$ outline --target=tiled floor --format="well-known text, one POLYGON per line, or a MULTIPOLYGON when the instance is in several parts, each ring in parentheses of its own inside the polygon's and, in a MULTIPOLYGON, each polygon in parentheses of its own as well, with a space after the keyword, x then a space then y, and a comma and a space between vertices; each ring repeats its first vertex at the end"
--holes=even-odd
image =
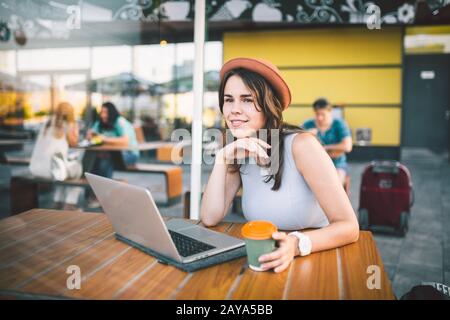
MULTIPOLYGON (((402 161, 411 171, 416 197, 410 221, 410 229, 406 236, 402 238, 388 234, 375 234, 376 241, 395 293, 399 298, 414 286, 424 281, 445 282, 448 286, 450 282, 450 167, 447 154, 438 154, 427 150, 417 149, 404 149, 402 153, 402 161)), ((156 200, 163 199, 164 195, 162 191, 164 181, 162 176, 144 174, 116 173, 115 178, 125 179, 130 183, 147 187, 152 191, 156 200)), ((350 163, 351 181, 351 201, 355 211, 358 209, 360 180, 366 163, 350 163)), ((0 218, 9 215, 9 195, 8 184, 9 170, 0 170, 0 218)), ((169 216, 182 216, 183 207, 181 203, 173 206, 160 208, 161 214, 169 216)), ((189 166, 184 166, 183 189, 188 191, 190 187, 189 166)), ((245 221, 242 215, 231 213, 225 219, 231 221, 245 221)), ((51 206, 51 194, 44 194, 41 198, 44 207, 51 206)), ((203 167, 202 184, 206 184, 211 168, 203 167)), ((18 174, 27 168, 11 167, 11 173, 18 174)))

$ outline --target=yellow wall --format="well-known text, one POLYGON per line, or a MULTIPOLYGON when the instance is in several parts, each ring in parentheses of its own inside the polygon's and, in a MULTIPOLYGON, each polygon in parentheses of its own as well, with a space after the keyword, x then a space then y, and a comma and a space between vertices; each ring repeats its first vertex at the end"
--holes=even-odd
POLYGON ((379 31, 370 30, 363 28, 339 28, 284 31, 228 33, 224 34, 224 59, 227 60, 232 57, 249 55, 263 57, 271 61, 279 67, 288 66, 319 66, 344 65, 391 64, 399 64, 401 60, 401 48, 402 34, 399 28, 392 29, 384 28, 379 31))
POLYGON ((370 107, 366 108, 362 107, 347 107, 345 110, 345 118, 352 128, 360 128, 365 127, 372 128, 372 139, 376 144, 386 146, 398 146, 400 143, 400 130, 399 125, 401 121, 401 109, 398 107, 370 107))
POLYGON ((241 56, 248 56, 268 59, 278 66, 289 85, 292 93, 292 106, 284 112, 284 117, 287 122, 298 124, 313 116, 311 108, 312 103, 317 97, 326 96, 333 104, 343 104, 345 108, 345 118, 354 133, 357 128, 368 127, 372 129, 372 146, 400 146, 402 75, 402 33, 400 28, 384 28, 380 31, 369 30, 365 28, 335 28, 333 29, 315 29, 307 30, 230 33, 224 34, 224 61, 241 56))
POLYGON ((331 101, 336 103, 341 102, 345 102, 345 104, 401 104, 401 72, 400 68, 359 69, 329 69, 283 70, 282 72, 292 92, 292 104, 306 104, 311 105, 314 100, 320 96, 325 96, 331 101))

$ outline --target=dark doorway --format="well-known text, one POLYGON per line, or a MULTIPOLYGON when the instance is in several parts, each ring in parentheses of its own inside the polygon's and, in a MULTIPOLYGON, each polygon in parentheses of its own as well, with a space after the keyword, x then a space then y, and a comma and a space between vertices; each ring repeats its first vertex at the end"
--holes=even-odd
POLYGON ((405 56, 404 70, 404 78, 402 124, 402 146, 407 147, 412 147, 427 148, 434 151, 440 152, 448 150, 449 146, 450 90, 450 55, 446 54, 434 55, 409 55, 405 56))

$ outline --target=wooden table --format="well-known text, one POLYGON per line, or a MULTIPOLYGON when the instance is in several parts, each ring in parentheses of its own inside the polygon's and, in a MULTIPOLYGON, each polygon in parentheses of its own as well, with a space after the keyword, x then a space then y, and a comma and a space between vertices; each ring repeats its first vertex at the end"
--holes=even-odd
POLYGON ((78 146, 73 148, 77 149, 82 149, 88 151, 95 151, 99 152, 104 151, 143 151, 154 150, 160 147, 167 145, 175 145, 180 142, 162 141, 153 141, 140 143, 135 147, 129 146, 114 145, 106 144, 96 146, 82 147, 78 146))
MULTIPOLYGON (((104 214, 38 209, 34 209, 19 215, 0 220, 0 298, 46 298, 50 297, 65 298, 112 299, 355 299, 395 299, 392 289, 371 233, 362 231, 358 242, 344 247, 296 258, 287 271, 279 274, 272 272, 255 272, 248 268, 245 258, 190 273, 157 262, 154 258, 115 239, 112 228, 104 214), (69 276, 66 272, 70 265, 79 266, 81 273, 81 289, 68 290, 66 283, 69 276), (369 290, 366 284, 369 276, 366 269, 371 265, 379 265, 381 272, 381 288, 369 290)), ((212 229, 240 237, 241 224, 223 223, 212 229)))
POLYGON ((127 169, 126 165, 123 159, 122 152, 125 151, 145 151, 154 150, 167 145, 172 145, 174 146, 178 144, 182 147, 189 145, 191 141, 183 142, 159 141, 154 141, 150 142, 139 143, 136 147, 105 144, 97 146, 83 147, 74 147, 74 149, 86 150, 82 162, 84 172, 91 172, 94 165, 96 156, 96 152, 109 152, 111 156, 115 170, 122 171, 126 171, 127 169))
POLYGON ((6 139, 1 139, 0 142, 0 163, 6 163, 7 161, 6 154, 4 153, 12 148, 16 148, 21 147, 28 141, 26 140, 14 139, 10 139, 4 140, 6 139))

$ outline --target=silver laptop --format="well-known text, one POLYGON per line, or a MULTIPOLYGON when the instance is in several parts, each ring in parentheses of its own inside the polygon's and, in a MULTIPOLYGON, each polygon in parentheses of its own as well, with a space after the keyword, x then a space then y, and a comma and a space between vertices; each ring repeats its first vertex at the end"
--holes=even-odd
POLYGON ((121 237, 129 240, 181 263, 187 263, 214 255, 243 246, 244 242, 240 239, 207 229, 182 219, 174 219, 164 222, 149 190, 144 188, 128 184, 88 173, 84 173, 116 233, 121 237))

